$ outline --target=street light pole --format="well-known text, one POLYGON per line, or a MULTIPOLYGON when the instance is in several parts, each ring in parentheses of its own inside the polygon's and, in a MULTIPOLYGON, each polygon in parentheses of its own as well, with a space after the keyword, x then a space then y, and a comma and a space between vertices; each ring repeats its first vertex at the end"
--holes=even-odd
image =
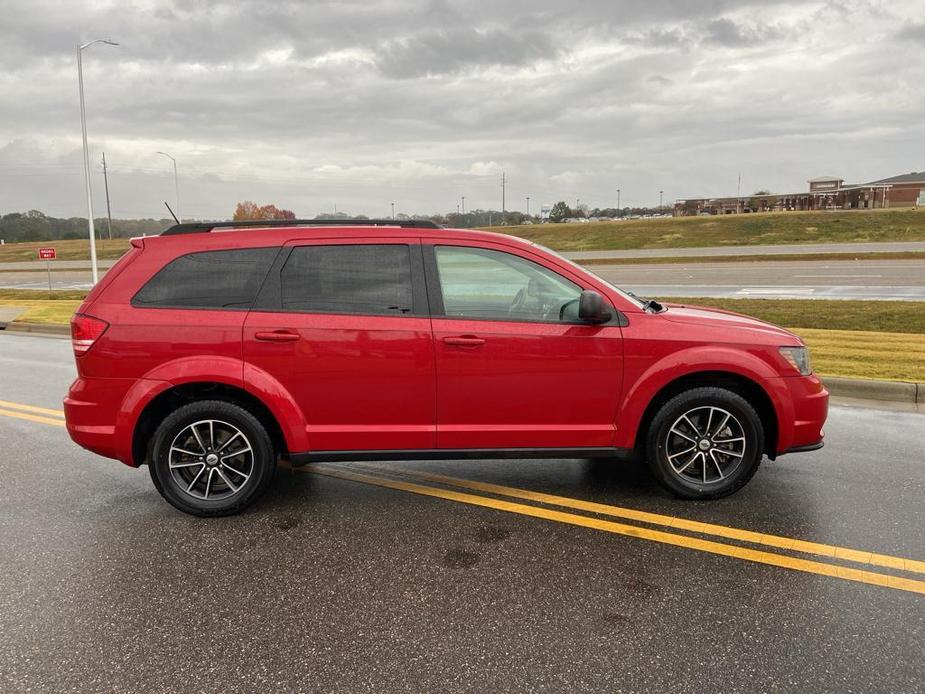
POLYGON ((620 200, 621 194, 621 190, 619 187, 617 190, 617 210, 620 211, 621 209, 620 200))
POLYGON ((90 246, 92 281, 94 286, 98 281, 98 270, 95 233, 92 204, 92 194, 90 172, 89 152, 86 123, 85 101, 82 70, 82 51, 97 42, 115 46, 119 44, 107 39, 97 39, 78 46, 77 53, 77 60, 82 138, 88 213, 88 231, 90 246))
POLYGON ((663 206, 663 195, 664 191, 660 189, 659 193, 660 197, 659 208, 662 208, 663 206))
POLYGON ((526 214, 528 218, 530 215, 530 196, 526 196, 526 214))
POLYGON ((394 212, 395 203, 393 202, 391 202, 391 219, 395 220, 395 210, 394 212))
POLYGON ((178 219, 182 222, 182 215, 180 209, 180 202, 178 180, 176 159, 165 152, 159 151, 155 153, 165 156, 173 162, 175 185, 176 215, 178 219))

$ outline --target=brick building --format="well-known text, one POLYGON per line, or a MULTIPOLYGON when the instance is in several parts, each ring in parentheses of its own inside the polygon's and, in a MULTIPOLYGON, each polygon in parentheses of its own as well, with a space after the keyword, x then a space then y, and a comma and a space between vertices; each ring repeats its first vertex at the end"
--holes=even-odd
POLYGON ((846 184, 843 179, 835 176, 822 176, 808 180, 808 190, 804 192, 713 198, 691 198, 677 200, 674 205, 674 215, 679 216, 706 214, 729 214, 750 212, 840 209, 866 209, 915 206, 925 199, 925 171, 900 175, 860 184, 846 184))

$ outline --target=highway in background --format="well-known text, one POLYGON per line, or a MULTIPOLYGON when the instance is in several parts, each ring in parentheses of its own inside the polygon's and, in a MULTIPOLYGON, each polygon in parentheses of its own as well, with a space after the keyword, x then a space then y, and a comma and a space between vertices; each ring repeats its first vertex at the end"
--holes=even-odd
MULTIPOLYGON (((642 264, 592 264, 589 269, 616 285, 644 296, 683 296, 902 300, 925 300, 925 260, 807 261, 707 262, 642 264)), ((0 271, 0 288, 47 289, 47 275, 43 269, 23 272, 0 271)), ((53 286, 58 289, 89 289, 89 271, 70 269, 52 273, 53 286)))
POLYGON ((0 690, 5 691, 462 691, 673 691, 915 692, 925 680, 922 644, 925 637, 925 465, 925 415, 835 404, 827 424, 825 449, 764 462, 748 486, 732 497, 712 502, 683 502, 665 495, 639 466, 600 460, 467 461, 329 465, 279 471, 267 497, 240 516, 206 521, 181 514, 161 500, 144 469, 136 470, 81 450, 66 437, 59 403, 75 371, 69 340, 0 333, 0 633, 0 690))

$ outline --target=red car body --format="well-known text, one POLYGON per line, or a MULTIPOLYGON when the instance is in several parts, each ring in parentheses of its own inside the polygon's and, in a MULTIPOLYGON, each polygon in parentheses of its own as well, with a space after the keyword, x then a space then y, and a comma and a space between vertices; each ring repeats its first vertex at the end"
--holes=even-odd
POLYGON ((789 451, 821 447, 828 395, 817 376, 800 374, 780 353, 779 347, 803 345, 796 335, 764 322, 728 312, 676 305, 655 313, 593 274, 532 243, 509 236, 469 230, 356 227, 301 228, 294 226, 133 239, 130 251, 105 275, 79 308, 75 324, 75 349, 78 374, 64 402, 69 435, 81 446, 134 467, 146 461, 146 439, 156 422, 147 420, 167 391, 200 387, 231 393, 264 412, 282 453, 305 460, 413 454, 430 457, 519 451, 550 455, 635 449, 655 403, 686 385, 730 384, 748 396, 765 425, 765 453, 772 457, 789 451), (263 310, 148 308, 133 305, 133 296, 167 263, 186 254, 212 250, 362 243, 406 244, 415 249, 446 245, 496 250, 528 260, 585 289, 598 292, 621 321, 593 324, 461 319, 424 312, 419 315, 360 315, 263 310))

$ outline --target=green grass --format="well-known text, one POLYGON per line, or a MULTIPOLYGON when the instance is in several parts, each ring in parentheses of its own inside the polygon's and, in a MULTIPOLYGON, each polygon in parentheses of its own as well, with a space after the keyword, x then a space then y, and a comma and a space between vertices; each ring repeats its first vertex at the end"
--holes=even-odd
POLYGON ((899 251, 897 252, 848 253, 767 254, 745 255, 668 256, 603 259, 598 258, 584 259, 579 258, 575 260, 582 265, 624 265, 647 264, 677 264, 739 262, 831 261, 898 260, 925 260, 925 252, 911 251, 899 251))
MULTIPOLYGON (((38 249, 44 247, 54 247, 57 252, 57 260, 89 260, 89 240, 58 240, 54 241, 11 243, 0 245, 0 262, 38 261, 38 249)), ((129 247, 129 239, 97 240, 97 253, 98 259, 116 259, 122 256, 129 247)), ((53 268, 55 261, 50 261, 53 268)))
POLYGON ((790 328, 798 328, 900 333, 911 334, 925 334, 925 302, 844 300, 742 299, 726 299, 703 297, 658 297, 659 301, 724 309, 747 315, 790 328))
MULTIPOLYGON (((705 298, 663 298, 664 301, 732 310, 784 326, 797 332, 810 346, 816 371, 822 375, 925 382, 925 302, 883 302, 861 301, 752 299, 718 299, 705 298)), ((76 291, 0 290, 0 306, 16 306, 25 309, 18 321, 52 324, 67 324, 86 292, 76 291)))
POLYGON ((925 210, 910 209, 892 210, 817 212, 791 212, 695 217, 687 217, 580 224, 544 224, 513 227, 492 227, 491 231, 507 233, 534 241, 559 251, 698 247, 738 245, 800 244, 854 242, 925 241, 925 210))

